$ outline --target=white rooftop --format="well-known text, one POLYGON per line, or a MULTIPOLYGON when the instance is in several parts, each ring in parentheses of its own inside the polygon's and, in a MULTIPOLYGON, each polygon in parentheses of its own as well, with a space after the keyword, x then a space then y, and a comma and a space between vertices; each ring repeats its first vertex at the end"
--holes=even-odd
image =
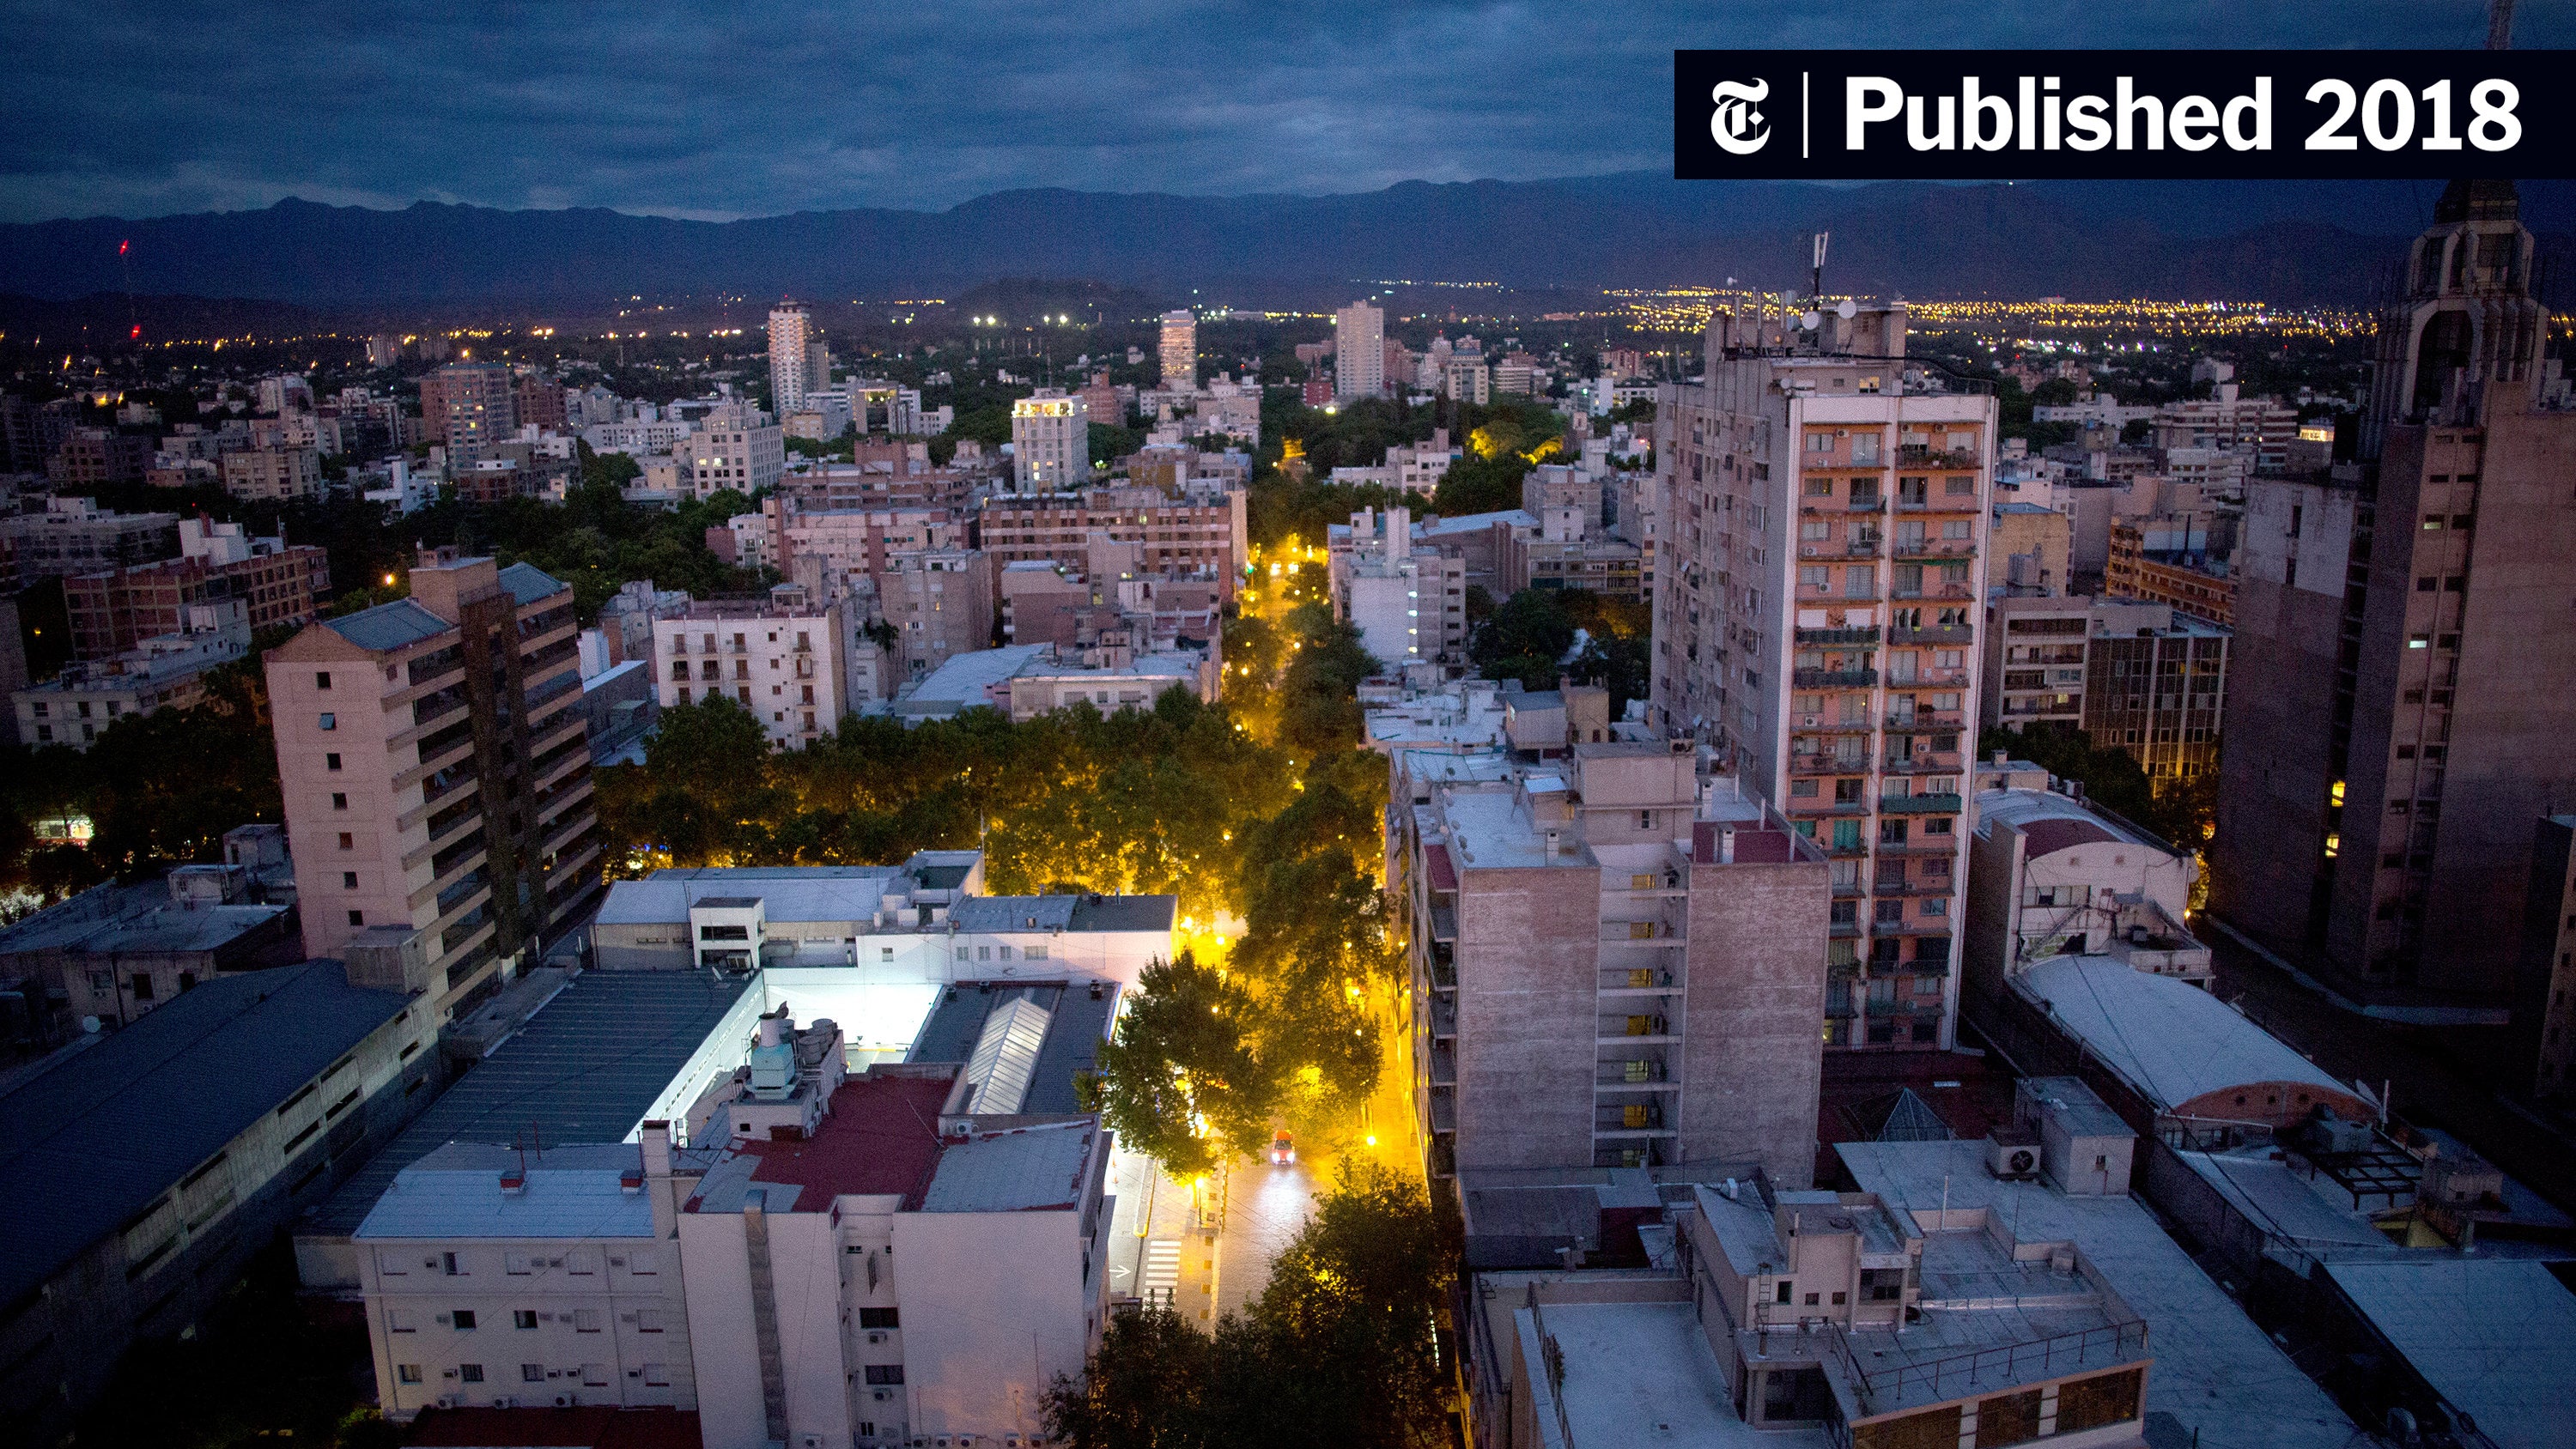
POLYGON ((985 1134, 945 1145, 921 1204, 921 1212, 992 1212, 1071 1208, 1081 1203, 1091 1162, 1094 1123, 1088 1119, 985 1134))
MULTIPOLYGON (((1821 1449, 1830 1441, 1822 1426, 1771 1431, 1748 1426, 1735 1414, 1721 1370, 1689 1302, 1543 1303, 1536 1318, 1562 1353, 1563 1381, 1555 1390, 1571 1437, 1566 1449, 1648 1449, 1652 1446, 1763 1446, 1767 1449, 1821 1449)), ((1537 1352, 1527 1308, 1515 1314, 1523 1330, 1523 1355, 1537 1352)), ((1554 1415, 1542 1417, 1542 1440, 1554 1444, 1554 1415)), ((1544 1375, 1532 1374, 1539 1387, 1545 1387, 1544 1375)))
POLYGON ((1987 1171, 1982 1140, 1919 1143, 1843 1143, 1835 1148, 1861 1189, 1914 1218, 1918 1232, 1942 1210, 1991 1210, 2019 1243, 2071 1241, 2133 1311, 2148 1322, 2148 1409, 2173 1415, 2185 1432, 2199 1428, 2208 1444, 2265 1449, 2346 1449, 2355 1435, 2355 1425, 2244 1313, 2137 1202, 2123 1196, 2069 1197, 2043 1183, 1999 1181, 1987 1171))
POLYGON ((644 1191, 627 1192, 621 1184, 622 1174, 642 1169, 641 1149, 632 1144, 574 1144, 523 1153, 500 1145, 450 1142, 399 1172, 353 1235, 360 1239, 566 1239, 654 1237, 651 1203, 644 1191), (525 1187, 505 1192, 501 1174, 520 1170, 524 1162, 525 1187))
POLYGON ((2576 1430, 2576 1295, 2542 1263, 2529 1260, 2441 1258, 2406 1262, 2328 1264, 2326 1269, 2337 1287, 2450 1406, 2474 1418, 2477 1430, 2502 1449, 2540 1449, 2567 1445, 2576 1430))
POLYGON ((2039 820, 2062 820, 2096 827, 2124 845, 2134 845, 2164 853, 2163 848, 2135 831, 2056 791, 2037 789, 1992 789, 1979 791, 1976 797, 1977 817, 1981 825, 1987 822, 2006 823, 2023 830, 2039 820))
POLYGON ((2180 980, 2138 970, 2110 956, 2069 955, 2038 963, 2012 980, 2013 988, 2046 1005, 2060 1023, 2160 1109, 2169 1109, 2202 1095, 2242 1085, 2275 1082, 2315 1086, 2349 1098, 2354 1092, 2210 993, 2180 980))

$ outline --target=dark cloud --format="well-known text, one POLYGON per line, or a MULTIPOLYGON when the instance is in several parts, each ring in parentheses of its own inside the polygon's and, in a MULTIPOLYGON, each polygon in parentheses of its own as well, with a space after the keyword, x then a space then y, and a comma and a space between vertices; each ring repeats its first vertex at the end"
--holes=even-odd
MULTIPOLYGON (((0 23, 14 40, 6 98, 0 100, 0 220, 258 207, 283 197, 385 206, 432 198, 511 207, 584 205, 717 218, 851 206, 944 207, 991 190, 1042 186, 1197 194, 1357 192, 1405 180, 1521 179, 1667 166, 1671 49, 1677 46, 2474 46, 2484 37, 2484 0, 2282 0, 2270 5, 2163 0, 2151 6, 1862 0, 1833 5, 1705 3, 1055 3, 559 0, 183 5, 171 0, 0 0, 0 23)), ((2517 38, 2525 46, 2576 45, 2576 7, 2526 5, 2517 38)))

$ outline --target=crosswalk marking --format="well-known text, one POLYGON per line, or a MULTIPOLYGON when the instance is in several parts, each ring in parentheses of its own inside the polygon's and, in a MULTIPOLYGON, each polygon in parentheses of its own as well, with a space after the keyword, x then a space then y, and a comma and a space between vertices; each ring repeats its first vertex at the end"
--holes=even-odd
POLYGON ((1181 1274, 1181 1243, 1174 1239, 1157 1238, 1148 1240, 1145 1247, 1142 1285, 1147 1302, 1159 1300, 1167 1304, 1172 1302, 1181 1274))

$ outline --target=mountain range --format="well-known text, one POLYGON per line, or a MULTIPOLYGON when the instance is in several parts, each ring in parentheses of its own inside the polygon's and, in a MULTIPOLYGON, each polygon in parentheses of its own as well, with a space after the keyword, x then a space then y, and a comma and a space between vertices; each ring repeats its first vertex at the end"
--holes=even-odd
MULTIPOLYGON (((460 304, 593 305, 624 294, 883 298, 940 295, 1000 277, 1075 277, 1250 306, 1283 289, 1330 294, 1361 280, 1493 281, 1516 287, 1631 287, 1723 282, 1804 287, 1810 233, 1829 231, 1828 290, 1924 297, 2257 298, 2280 304, 2358 303, 2430 216, 2437 183, 2051 182, 1988 185, 1686 183, 1643 172, 1528 182, 1406 183, 1366 194, 1219 197, 1028 190, 992 193, 943 211, 855 208, 713 222, 587 209, 515 210, 423 202, 394 211, 288 201, 254 211, 0 224, 0 293, 51 301, 118 292, 374 309, 460 304)), ((2526 183, 2525 218, 2542 233, 2576 234, 2576 183, 2526 183)))

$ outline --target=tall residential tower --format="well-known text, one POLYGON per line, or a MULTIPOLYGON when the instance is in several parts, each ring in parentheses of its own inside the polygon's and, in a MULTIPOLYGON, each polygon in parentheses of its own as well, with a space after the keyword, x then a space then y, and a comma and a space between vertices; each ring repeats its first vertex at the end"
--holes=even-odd
POLYGON ((1338 402, 1377 397, 1383 391, 1385 339, 1383 310, 1362 300, 1340 309, 1336 312, 1334 399, 1338 402))
POLYGON ((1196 360, 1197 356, 1196 317, 1188 310, 1174 310, 1164 313, 1160 323, 1159 346, 1161 386, 1164 391, 1189 392, 1197 388, 1196 360))
POLYGON ((1703 740, 1830 858, 1833 888, 1824 1035, 1829 1047, 1947 1047, 1956 1029, 1955 937, 1964 899, 1963 747, 1978 715, 1983 522, 1989 505, 1997 410, 1990 392, 1953 390, 1906 357, 1902 304, 1824 318, 1814 334, 1717 314, 1708 335, 1704 379, 1661 387, 1657 427, 1665 554, 1655 591, 1652 721, 1670 735, 1703 740))

